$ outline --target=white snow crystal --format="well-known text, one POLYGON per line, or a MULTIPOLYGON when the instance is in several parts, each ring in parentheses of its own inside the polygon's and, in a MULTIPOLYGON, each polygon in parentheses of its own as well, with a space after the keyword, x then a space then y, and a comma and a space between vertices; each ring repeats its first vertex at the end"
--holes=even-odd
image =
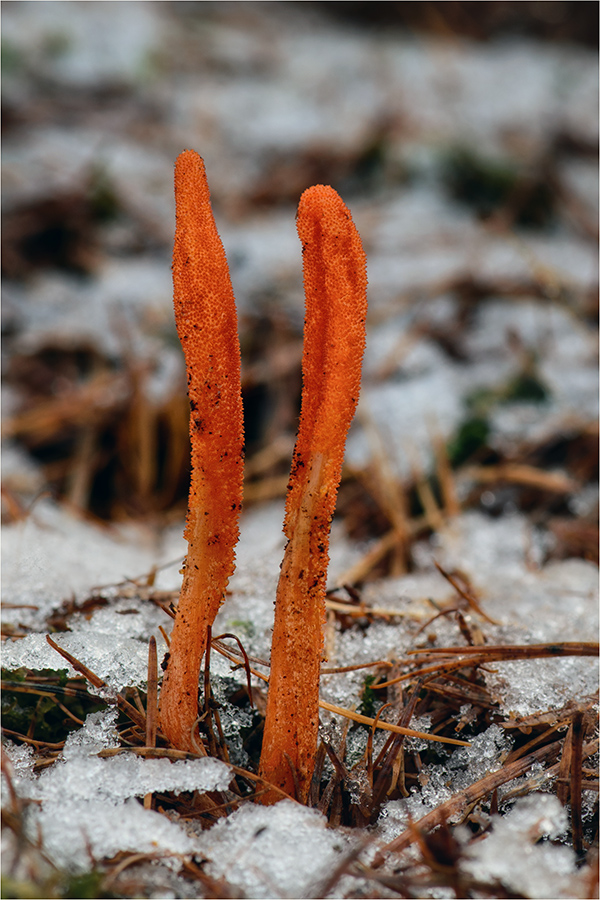
POLYGON ((179 826, 157 813, 143 808, 134 798, 157 791, 181 792, 226 790, 232 777, 227 764, 213 758, 171 761, 167 759, 146 759, 127 753, 107 758, 98 757, 99 750, 117 745, 114 726, 117 711, 110 709, 88 715, 83 728, 67 737, 62 758, 35 778, 24 762, 22 748, 9 746, 7 750, 13 766, 13 784, 20 798, 37 802, 29 807, 28 826, 33 835, 40 826, 45 850, 59 866, 75 871, 89 870, 89 847, 96 858, 109 857, 121 851, 152 853, 168 856, 195 852, 195 842, 179 826))
POLYGON ((313 891, 320 881, 328 876, 348 847, 344 836, 326 828, 326 818, 316 811, 285 800, 272 807, 252 806, 242 807, 226 819, 220 819, 210 831, 203 833, 200 839, 204 853, 212 860, 206 870, 215 878, 226 877, 228 882, 239 887, 247 897, 259 898, 316 896, 313 891))
POLYGON ((570 877, 575 871, 575 857, 572 849, 566 846, 556 846, 544 839, 556 840, 565 830, 567 825, 567 813, 557 798, 551 794, 535 793, 519 800, 511 811, 503 817, 494 816, 491 834, 483 840, 471 845, 468 851, 468 861, 463 864, 470 874, 479 879, 486 880, 498 879, 508 888, 530 898, 567 898, 571 896, 570 877))
POLYGON ((140 575, 163 561, 154 543, 142 529, 114 527, 110 533, 84 521, 67 510, 45 500, 36 505, 26 520, 2 526, 2 550, 3 570, 2 591, 3 601, 16 606, 3 608, 3 619, 7 622, 16 621, 36 630, 44 629, 46 616, 70 597, 88 594, 98 585, 120 583, 126 578, 140 575))
MULTIPOLYGON (((66 633, 54 636, 55 642, 85 665, 93 672, 105 681, 111 691, 118 691, 127 686, 136 685, 146 681, 147 676, 148 656, 148 645, 140 641, 121 637, 116 642, 115 637, 99 631, 98 633, 66 633)), ((13 670, 23 666, 32 669, 66 669, 71 676, 77 674, 66 659, 50 646, 43 634, 32 634, 20 639, 6 641, 2 649, 2 667, 13 670)))
MULTIPOLYGON (((133 798, 119 805, 98 799, 67 799, 62 798, 45 801, 40 810, 32 816, 32 823, 41 827, 44 850, 60 868, 75 872, 89 871, 90 865, 90 849, 94 859, 110 858, 120 852, 151 853, 166 857, 193 853, 195 848, 193 840, 182 829, 159 813, 145 809, 133 798)), ((173 864, 178 867, 178 860, 173 864)))

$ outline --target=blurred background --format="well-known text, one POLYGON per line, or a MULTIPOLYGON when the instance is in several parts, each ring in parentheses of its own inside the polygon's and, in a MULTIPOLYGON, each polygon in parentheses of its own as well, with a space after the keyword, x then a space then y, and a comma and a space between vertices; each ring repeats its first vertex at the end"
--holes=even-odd
POLYGON ((349 442, 338 512, 349 534, 372 550, 361 577, 407 571, 414 539, 434 532, 462 509, 477 508, 494 517, 523 511, 544 537, 546 559, 573 555, 597 560, 598 92, 598 4, 585 2, 68 2, 3 3, 2 39, 3 107, 3 521, 19 521, 47 494, 82 516, 106 523, 136 520, 157 528, 186 514, 189 465, 184 364, 173 321, 170 264, 174 224, 173 163, 181 149, 193 147, 205 158, 217 224, 226 250, 238 305, 246 434, 245 505, 284 497, 300 404, 303 309, 300 246, 293 221, 299 196, 312 183, 332 184, 350 207, 368 255, 369 335, 360 408, 349 442))

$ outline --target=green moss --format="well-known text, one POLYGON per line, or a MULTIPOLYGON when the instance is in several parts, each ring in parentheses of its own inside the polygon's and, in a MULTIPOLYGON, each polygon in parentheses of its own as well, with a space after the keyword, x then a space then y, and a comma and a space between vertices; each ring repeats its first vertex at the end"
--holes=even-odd
POLYGON ((92 174, 89 191, 89 199, 94 219, 99 222, 108 222, 117 218, 121 208, 120 202, 107 173, 103 167, 96 167, 92 174))
POLYGON ((64 886, 64 891, 59 895, 66 900, 88 900, 88 898, 109 898, 115 895, 102 891, 103 876, 100 872, 94 871, 80 875, 70 877, 64 886))
POLYGON ((456 200, 476 210, 480 215, 488 216, 506 200, 515 184, 517 175, 514 167, 507 164, 486 160, 463 148, 450 150, 442 162, 442 176, 448 190, 456 200))
POLYGON ((503 397, 500 402, 506 403, 514 402, 545 403, 549 398, 549 391, 539 377, 533 373, 523 372, 515 377, 507 386, 503 397))
POLYGON ((39 882, 15 878, 8 876, 2 876, 0 897, 12 900, 93 900, 105 898, 111 900, 116 894, 102 890, 104 875, 100 872, 94 870, 81 875, 71 875, 57 871, 39 882))
POLYGON ((536 373, 533 367, 528 367, 504 383, 496 387, 476 389, 468 395, 465 401, 470 413, 476 417, 486 417, 495 406, 511 403, 534 403, 538 404, 547 402, 550 396, 550 392, 542 380, 536 373))
POLYGON ((548 183, 539 177, 532 177, 512 161, 491 159, 480 156, 466 148, 454 148, 444 156, 441 167, 443 182, 453 198, 471 208, 482 218, 486 218, 505 207, 511 208, 515 224, 523 227, 542 228, 549 225, 554 215, 554 194, 548 183))
POLYGON ((451 466, 455 468, 465 463, 478 451, 487 444, 490 428, 486 418, 475 415, 466 419, 460 426, 455 436, 447 445, 447 453, 451 466))
POLYGON ((467 414, 454 436, 447 444, 447 452, 451 465, 455 468, 465 463, 487 444, 490 430, 489 417, 495 407, 510 403, 543 403, 548 401, 550 393, 543 381, 537 374, 533 362, 503 384, 493 387, 478 388, 471 392, 465 399, 467 414))
POLYGON ((370 142, 363 148, 362 152, 356 160, 352 177, 355 187, 366 189, 372 188, 381 183, 385 170, 388 146, 388 142, 384 134, 376 134, 370 142))
POLYGON ((369 675, 365 678, 363 691, 361 697, 361 702, 358 708, 359 714, 372 718, 376 715, 376 711, 375 705, 378 698, 375 692, 373 691, 372 686, 377 677, 373 675, 369 675))

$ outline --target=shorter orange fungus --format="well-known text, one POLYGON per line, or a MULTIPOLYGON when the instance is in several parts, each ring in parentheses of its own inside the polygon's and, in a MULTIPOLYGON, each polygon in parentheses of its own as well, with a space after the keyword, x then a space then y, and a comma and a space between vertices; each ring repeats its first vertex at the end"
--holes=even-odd
MULTIPOLYGON (((303 360, 303 385, 300 422, 287 494, 284 531, 288 539, 277 591, 266 719, 260 766, 260 775, 303 802, 307 797, 317 746, 320 663, 323 647, 323 629, 330 526, 340 481, 346 438, 359 397, 367 305, 366 259, 359 236, 346 205, 330 186, 317 185, 303 192, 298 209, 297 227, 303 250, 303 266, 306 307, 303 360)), ((279 797, 272 791, 263 802, 275 802, 279 797)))

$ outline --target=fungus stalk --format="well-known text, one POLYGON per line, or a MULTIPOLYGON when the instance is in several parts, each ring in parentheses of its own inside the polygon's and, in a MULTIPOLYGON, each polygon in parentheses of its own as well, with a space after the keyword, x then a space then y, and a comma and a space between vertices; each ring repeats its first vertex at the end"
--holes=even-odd
POLYGON ((160 694, 160 728, 173 746, 183 750, 194 750, 193 733, 198 714, 198 686, 201 659, 205 649, 208 631, 222 603, 229 578, 233 572, 243 485, 243 418, 241 392, 240 355, 235 302, 225 253, 214 222, 203 160, 195 151, 186 150, 177 158, 175 172, 176 226, 173 256, 174 307, 177 330, 185 355, 190 406, 191 478, 185 536, 189 544, 179 602, 171 639, 170 656, 160 694))
MULTIPOLYGON (((320 664, 322 654, 329 533, 340 480, 346 438, 358 401, 365 339, 366 301, 366 260, 359 236, 347 208, 333 189, 319 184, 305 191, 299 203, 297 227, 303 250, 303 266, 306 307, 303 360, 303 384, 300 422, 288 487, 284 532, 288 539, 277 590, 266 718, 260 766, 260 775, 304 803, 307 797, 317 747, 320 664)), ((263 802, 274 803, 279 797, 272 791, 263 802)))

